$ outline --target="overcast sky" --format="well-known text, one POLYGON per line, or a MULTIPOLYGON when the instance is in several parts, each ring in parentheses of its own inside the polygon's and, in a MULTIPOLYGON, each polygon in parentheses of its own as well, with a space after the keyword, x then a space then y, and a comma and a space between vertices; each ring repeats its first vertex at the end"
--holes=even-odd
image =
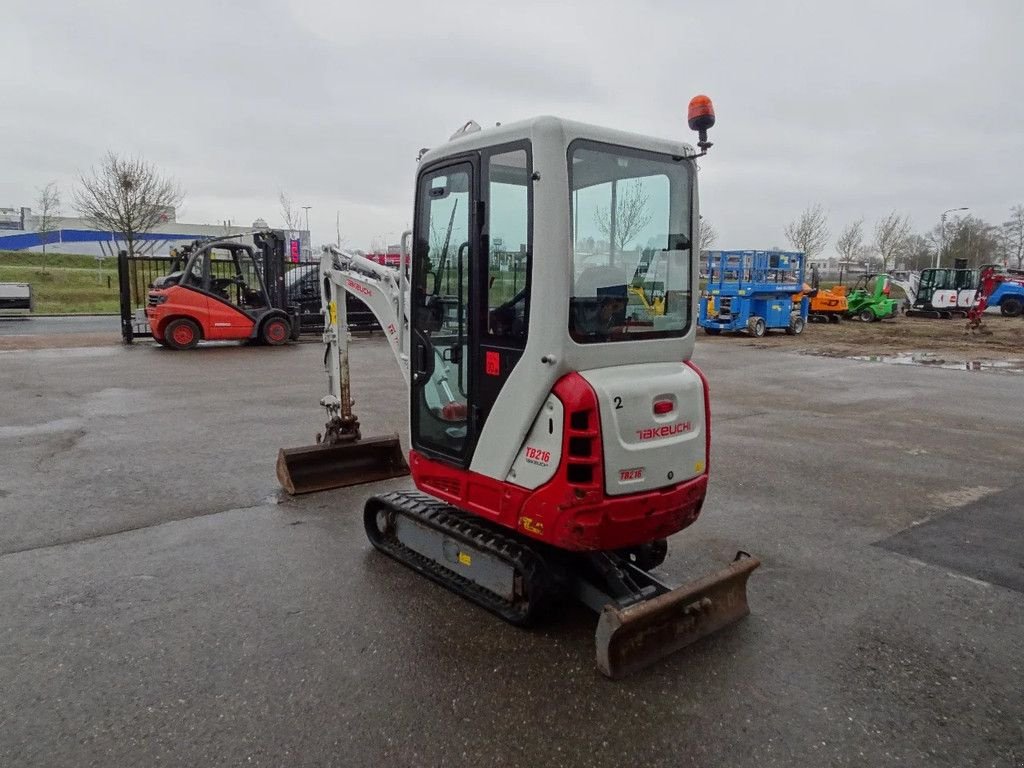
POLYGON ((490 124, 547 113, 655 135, 693 139, 686 126, 686 102, 699 91, 712 96, 718 117, 711 154, 701 162, 702 213, 720 230, 719 248, 784 246, 783 225, 809 203, 820 201, 829 210, 833 236, 854 217, 873 219, 893 208, 909 214, 918 231, 933 227, 943 209, 965 205, 982 218, 1001 223, 1009 207, 1024 200, 1024 2, 828 2, 671 2, 503 2, 448 0, 400 2, 182 0, 155 2, 5 0, 0 15, 0 206, 32 205, 39 186, 56 179, 69 203, 75 177, 109 150, 140 154, 177 178, 187 193, 178 220, 199 223, 264 219, 281 225, 277 191, 285 189, 297 205, 310 205, 314 243, 333 240, 337 210, 349 245, 365 248, 377 236, 393 241, 410 222, 415 157, 420 147, 439 145, 467 118, 490 124))

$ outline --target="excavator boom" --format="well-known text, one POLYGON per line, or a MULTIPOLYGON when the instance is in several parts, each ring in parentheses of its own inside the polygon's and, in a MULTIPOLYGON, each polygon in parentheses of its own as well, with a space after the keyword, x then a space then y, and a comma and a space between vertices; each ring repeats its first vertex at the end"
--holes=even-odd
POLYGON ((320 401, 329 416, 323 434, 318 434, 316 444, 279 450, 276 466, 277 479, 289 494, 296 495, 408 475, 409 470, 398 435, 362 439, 358 419, 354 416, 350 380, 349 349, 350 334, 347 321, 345 291, 352 293, 366 303, 379 321, 404 375, 408 379, 407 357, 402 350, 404 323, 400 321, 403 304, 403 295, 400 283, 401 271, 327 245, 322 255, 320 265, 321 300, 325 323, 323 338, 325 346, 324 363, 328 378, 328 394, 320 401))

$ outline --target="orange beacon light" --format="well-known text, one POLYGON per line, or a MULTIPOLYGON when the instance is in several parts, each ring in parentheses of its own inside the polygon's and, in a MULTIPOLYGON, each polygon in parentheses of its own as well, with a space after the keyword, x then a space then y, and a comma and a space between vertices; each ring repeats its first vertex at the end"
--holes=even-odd
POLYGON ((715 115, 712 101, 708 96, 701 94, 690 99, 688 110, 688 124, 690 129, 698 132, 698 146, 704 155, 713 144, 707 140, 707 132, 715 123, 715 115))

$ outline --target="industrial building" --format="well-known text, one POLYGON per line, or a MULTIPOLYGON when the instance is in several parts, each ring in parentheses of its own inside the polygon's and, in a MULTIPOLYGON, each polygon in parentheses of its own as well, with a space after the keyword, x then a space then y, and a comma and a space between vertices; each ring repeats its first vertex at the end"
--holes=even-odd
MULTIPOLYGON (((92 255, 99 258, 116 256, 117 251, 124 246, 117 233, 97 229, 87 219, 80 217, 55 217, 46 232, 40 232, 40 217, 27 207, 15 208, 0 208, 0 250, 41 250, 44 243, 50 252, 92 255)), ((148 232, 136 235, 137 255, 154 255, 167 254, 173 246, 199 239, 237 234, 268 226, 265 221, 257 220, 250 226, 226 222, 218 224, 194 224, 178 222, 174 208, 167 207, 161 223, 148 232)), ((293 249, 299 251, 292 256, 308 256, 311 252, 308 230, 292 232, 293 249)))

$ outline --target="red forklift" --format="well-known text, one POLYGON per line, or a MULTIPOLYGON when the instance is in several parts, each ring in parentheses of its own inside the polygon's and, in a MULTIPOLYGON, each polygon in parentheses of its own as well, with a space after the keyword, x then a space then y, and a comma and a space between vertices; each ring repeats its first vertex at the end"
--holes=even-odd
POLYGON ((285 241, 280 232, 268 230, 251 233, 252 245, 242 242, 240 235, 195 242, 171 253, 176 258, 171 273, 155 280, 149 292, 146 313, 154 339, 162 345, 177 350, 193 349, 200 341, 250 341, 275 346, 297 339, 300 329, 298 309, 290 305, 285 278, 285 241))

